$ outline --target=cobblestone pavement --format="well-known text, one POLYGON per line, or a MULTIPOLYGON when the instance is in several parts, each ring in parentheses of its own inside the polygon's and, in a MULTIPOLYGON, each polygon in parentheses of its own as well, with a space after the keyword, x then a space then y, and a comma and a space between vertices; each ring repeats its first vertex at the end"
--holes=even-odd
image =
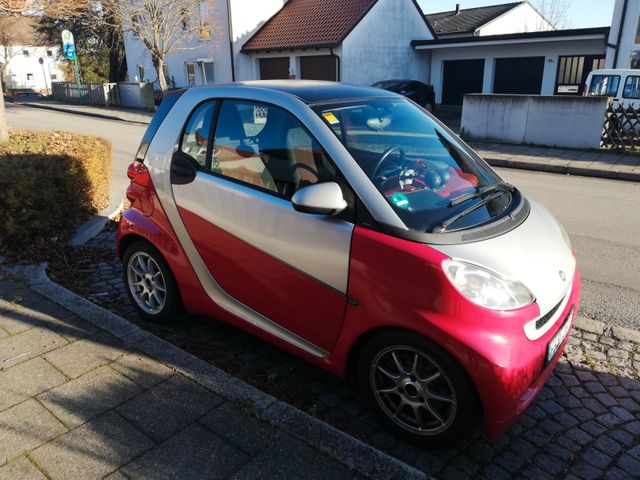
MULTIPOLYGON (((393 461, 370 448, 361 448, 342 434, 332 439, 343 447, 333 451, 318 445, 313 438, 319 432, 307 423, 304 436, 287 427, 285 418, 294 410, 237 381, 220 377, 220 371, 126 322, 127 330, 120 339, 14 281, 4 279, 0 273, 0 480, 110 480, 307 478, 312 479, 361 479, 373 472, 393 479, 418 474, 402 464, 388 468, 393 461), (152 357, 143 351, 154 351, 152 357)), ((306 421, 294 415, 300 424, 306 421)))
POLYGON ((575 329, 560 364, 533 405, 511 428, 505 436, 491 440, 484 439, 480 427, 470 439, 454 448, 428 451, 403 442, 386 433, 375 417, 367 409, 352 386, 282 351, 215 320, 191 316, 178 325, 166 327, 145 324, 134 312, 127 299, 120 277, 120 262, 113 257, 114 231, 108 229, 75 254, 70 267, 58 265, 49 271, 52 278, 188 351, 257 387, 396 457, 401 460, 439 478, 523 478, 542 480, 549 478, 612 479, 640 478, 640 345, 634 332, 605 328, 597 322, 583 322, 583 330, 575 329))

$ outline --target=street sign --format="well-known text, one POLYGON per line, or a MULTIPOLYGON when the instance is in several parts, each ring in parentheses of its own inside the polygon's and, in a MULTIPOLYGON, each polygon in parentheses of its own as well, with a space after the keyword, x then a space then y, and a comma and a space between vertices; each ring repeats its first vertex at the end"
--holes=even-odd
POLYGON ((64 53, 66 58, 73 61, 76 57, 76 53, 73 35, 70 31, 64 30, 62 33, 62 40, 64 53))

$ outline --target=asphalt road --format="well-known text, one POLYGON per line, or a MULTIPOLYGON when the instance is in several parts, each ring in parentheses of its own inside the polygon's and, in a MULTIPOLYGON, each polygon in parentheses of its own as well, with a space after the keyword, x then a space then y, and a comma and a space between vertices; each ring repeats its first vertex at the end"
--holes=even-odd
MULTIPOLYGON (((542 203, 559 219, 571 236, 583 277, 583 298, 580 312, 583 316, 640 330, 640 183, 635 183, 523 171, 500 169, 500 173, 510 182, 522 189, 526 195, 542 203)), ((126 169, 133 158, 146 127, 119 121, 106 120, 9 104, 6 109, 11 128, 61 129, 103 136, 113 143, 113 156, 112 206, 117 206, 128 184, 126 169)))

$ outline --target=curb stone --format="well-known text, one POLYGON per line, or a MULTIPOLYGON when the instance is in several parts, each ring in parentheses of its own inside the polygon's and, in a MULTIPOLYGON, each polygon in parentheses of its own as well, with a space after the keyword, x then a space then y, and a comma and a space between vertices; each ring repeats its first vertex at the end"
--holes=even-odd
POLYGON ((92 218, 78 227, 71 238, 68 243, 73 247, 78 247, 84 245, 99 234, 100 234, 109 221, 116 217, 120 212, 124 210, 124 200, 122 200, 118 206, 111 213, 97 215, 92 218))
POLYGON ((533 162, 527 162, 499 159, 481 155, 482 158, 493 167, 499 167, 550 173, 571 175, 600 178, 607 179, 640 182, 640 172, 621 172, 605 170, 584 168, 575 166, 549 165, 533 162))
POLYGON ((351 468, 354 472, 372 478, 406 480, 432 478, 426 474, 383 452, 265 393, 226 373, 214 366, 159 338, 111 312, 85 299, 50 280, 46 273, 46 262, 36 266, 19 266, 3 269, 27 281, 31 289, 68 309, 77 315, 163 363, 229 401, 242 404, 254 410, 256 416, 270 423, 284 432, 292 435, 351 468))

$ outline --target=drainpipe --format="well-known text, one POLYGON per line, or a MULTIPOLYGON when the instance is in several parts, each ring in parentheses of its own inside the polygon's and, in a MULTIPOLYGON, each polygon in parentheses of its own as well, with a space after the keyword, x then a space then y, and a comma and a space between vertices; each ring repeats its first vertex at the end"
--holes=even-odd
POLYGON ((229 36, 229 46, 231 66, 232 81, 235 82, 235 67, 234 62, 233 39, 232 17, 231 10, 231 1, 227 0, 227 17, 229 36))
POLYGON ((614 70, 618 65, 618 61, 620 46, 622 38, 623 28, 628 4, 628 0, 624 0, 623 8, 622 13, 620 20, 619 27, 617 42, 615 49, 614 61, 613 66, 614 70))
POLYGON ((341 81, 341 61, 340 56, 339 56, 333 52, 333 47, 331 47, 330 50, 330 55, 334 56, 336 58, 337 62, 337 81, 341 81))

